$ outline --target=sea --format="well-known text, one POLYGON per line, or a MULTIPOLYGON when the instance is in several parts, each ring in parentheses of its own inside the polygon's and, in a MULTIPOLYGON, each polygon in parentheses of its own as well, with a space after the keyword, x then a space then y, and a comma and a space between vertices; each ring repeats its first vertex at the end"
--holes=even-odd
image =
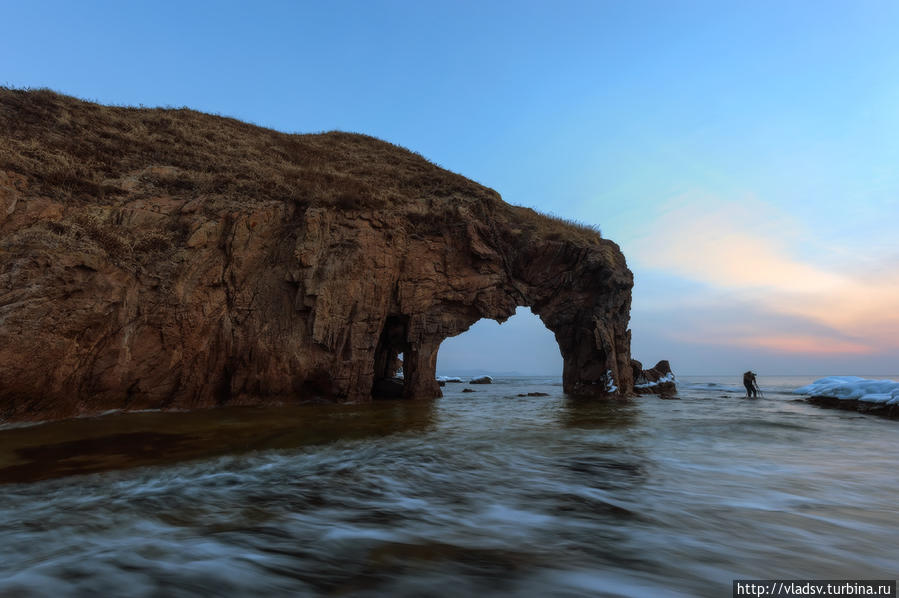
POLYGON ((447 384, 442 399, 431 401, 385 401, 362 405, 304 405, 276 408, 223 408, 205 411, 127 413, 0 429, 0 596, 618 596, 623 597, 730 596, 734 579, 896 579, 899 575, 899 478, 896 474, 899 421, 811 405, 790 392, 816 377, 759 377, 763 398, 746 400, 740 377, 684 377, 678 379, 678 397, 670 400, 650 395, 623 401, 589 401, 566 398, 558 377, 499 377, 491 385, 447 384))

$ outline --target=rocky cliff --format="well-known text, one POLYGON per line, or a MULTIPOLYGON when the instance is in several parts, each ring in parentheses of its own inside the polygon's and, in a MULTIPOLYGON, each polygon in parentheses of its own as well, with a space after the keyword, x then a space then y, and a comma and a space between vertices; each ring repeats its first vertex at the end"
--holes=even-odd
POLYGON ((484 317, 504 321, 521 305, 530 306, 554 334, 564 359, 564 389, 574 395, 624 395, 633 389, 628 327, 632 276, 618 247, 594 230, 504 203, 494 191, 433 165, 415 153, 370 137, 343 133, 291 135, 185 109, 167 110, 100 106, 49 92, 0 89, 0 420, 55 419, 113 409, 180 408, 315 400, 367 401, 377 381, 392 376, 403 353, 406 398, 440 397, 434 371, 439 344, 484 317))

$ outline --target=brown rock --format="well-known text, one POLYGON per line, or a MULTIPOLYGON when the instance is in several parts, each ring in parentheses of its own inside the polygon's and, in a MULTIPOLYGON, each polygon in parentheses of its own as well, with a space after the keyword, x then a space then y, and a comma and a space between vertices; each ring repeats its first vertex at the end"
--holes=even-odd
POLYGON ((635 359, 631 359, 630 362, 633 377, 635 381, 642 375, 643 370, 642 363, 635 359))
POLYGON ((652 368, 648 370, 644 370, 643 375, 649 382, 655 382, 664 377, 672 373, 669 362, 666 360, 661 360, 652 368))
POLYGON ((827 396, 815 395, 805 399, 808 403, 822 407, 856 411, 867 414, 876 415, 892 419, 899 419, 899 405, 876 402, 861 401, 856 399, 847 399, 827 396))
POLYGON ((667 360, 660 361, 654 366, 647 370, 642 370, 642 364, 636 360, 631 360, 631 366, 634 373, 634 391, 638 394, 657 394, 662 396, 662 398, 671 398, 671 395, 676 395, 676 384, 673 380, 673 373, 667 360))
POLYGON ((520 306, 530 306, 555 335, 564 359, 564 390, 572 395, 621 396, 633 389, 628 322, 633 278, 617 245, 589 229, 504 203, 494 191, 432 165, 416 154, 372 138, 352 134, 289 135, 187 110, 156 110, 104 107, 43 91, 28 92, 0 89, 0 420, 41 420, 120 409, 186 408, 308 400, 369 401, 376 385, 393 377, 404 354, 402 395, 416 400, 441 396, 434 369, 440 343, 484 317, 504 322, 520 306))

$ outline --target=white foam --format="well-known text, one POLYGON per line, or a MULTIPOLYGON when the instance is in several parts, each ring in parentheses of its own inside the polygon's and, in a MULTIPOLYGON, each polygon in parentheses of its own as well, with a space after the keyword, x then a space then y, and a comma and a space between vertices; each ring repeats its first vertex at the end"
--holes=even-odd
POLYGON ((463 381, 460 377, 448 376, 437 376, 436 379, 438 382, 451 383, 460 383, 463 381))
POLYGON ((899 382, 891 380, 879 380, 867 379, 855 376, 830 376, 818 380, 808 385, 796 389, 792 393, 813 396, 824 396, 842 399, 855 399, 860 401, 889 404, 899 404, 899 382))

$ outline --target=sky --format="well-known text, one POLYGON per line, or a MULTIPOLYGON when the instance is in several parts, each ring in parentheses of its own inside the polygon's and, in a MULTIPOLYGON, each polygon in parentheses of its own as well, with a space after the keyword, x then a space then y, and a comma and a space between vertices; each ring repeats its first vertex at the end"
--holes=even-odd
MULTIPOLYGON (((635 277, 631 318, 633 356, 648 364, 668 358, 677 374, 724 375, 752 369, 762 374, 895 374, 899 369, 899 168, 899 3, 888 1, 541 1, 190 2, 0 1, 5 26, 0 41, 0 85, 47 88, 103 103, 190 108, 230 116, 288 132, 353 131, 376 136, 415 150, 436 163, 498 190, 506 201, 595 225, 621 246, 635 277)), ((438 362, 439 373, 474 369, 560 375, 562 362, 551 334, 525 307, 504 325, 482 320, 465 334, 445 341, 438 362)))

